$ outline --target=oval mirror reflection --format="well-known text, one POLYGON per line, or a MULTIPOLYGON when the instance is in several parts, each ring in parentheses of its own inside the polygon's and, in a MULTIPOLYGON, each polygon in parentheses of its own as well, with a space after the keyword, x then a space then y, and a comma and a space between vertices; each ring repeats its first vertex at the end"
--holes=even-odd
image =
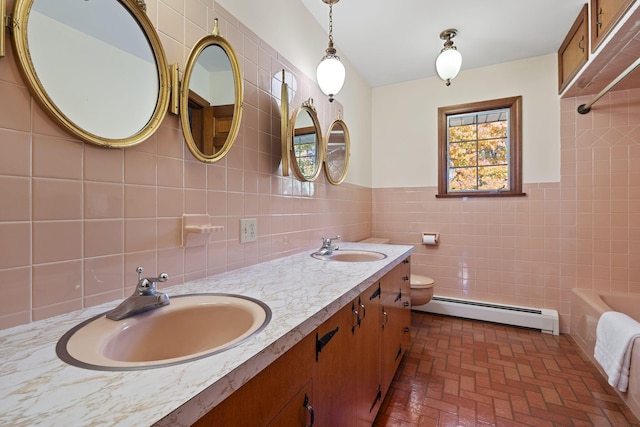
POLYGON ((242 98, 242 87, 239 66, 232 47, 214 30, 214 34, 204 37, 194 47, 188 59, 183 78, 180 111, 183 131, 188 148, 197 159, 210 163, 220 160, 230 149, 237 135, 241 118, 242 98))
POLYGON ((132 1, 17 0, 14 15, 14 41, 20 68, 34 96, 47 113, 66 130, 85 141, 105 146, 129 146, 139 143, 155 131, 166 114, 169 98, 169 80, 166 59, 156 32, 146 16, 132 1))
POLYGON ((325 160, 325 171, 327 178, 331 184, 337 185, 343 182, 347 174, 350 157, 350 138, 347 126, 342 120, 335 120, 331 125, 327 133, 325 160))
POLYGON ((291 123, 293 128, 291 134, 291 151, 293 158, 292 165, 295 172, 302 180, 309 181, 315 180, 319 174, 322 161, 322 154, 320 142, 321 136, 318 119, 315 111, 310 103, 305 103, 295 111, 291 123))

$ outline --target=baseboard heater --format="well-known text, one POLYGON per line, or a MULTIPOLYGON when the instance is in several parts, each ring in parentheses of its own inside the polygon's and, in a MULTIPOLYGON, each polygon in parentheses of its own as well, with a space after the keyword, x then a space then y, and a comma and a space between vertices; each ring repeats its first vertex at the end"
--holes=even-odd
POLYGON ((422 306, 412 307, 413 310, 491 322, 542 330, 542 332, 555 335, 559 335, 559 318, 557 310, 531 308, 527 307, 505 305, 446 297, 434 296, 430 302, 422 306))

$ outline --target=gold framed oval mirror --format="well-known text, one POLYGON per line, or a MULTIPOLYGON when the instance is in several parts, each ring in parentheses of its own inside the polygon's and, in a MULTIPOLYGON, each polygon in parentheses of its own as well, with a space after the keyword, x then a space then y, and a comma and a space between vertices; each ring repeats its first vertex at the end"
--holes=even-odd
POLYGON ((218 23, 216 18, 212 34, 201 38, 192 49, 187 60, 181 86, 180 99, 180 113, 182 127, 186 144, 193 155, 202 162, 213 163, 223 158, 231 148, 237 136, 242 115, 243 95, 242 78, 238 61, 232 47, 218 32, 218 23))
POLYGON ((322 142, 322 135, 316 111, 313 105, 313 99, 311 98, 294 111, 291 120, 290 141, 291 165, 297 176, 304 181, 313 181, 318 177, 322 164, 323 157, 322 142))
POLYGON ((346 177, 349 165, 350 157, 350 137, 348 129, 343 120, 337 118, 329 127, 326 135, 325 148, 325 158, 324 163, 325 173, 329 182, 334 185, 338 185, 342 183, 346 177))
POLYGON ((52 119, 71 134, 86 142, 108 147, 125 147, 137 144, 149 137, 159 126, 166 114, 169 101, 170 81, 166 57, 157 33, 143 10, 132 0, 103 1, 45 0, 16 0, 12 22, 13 42, 20 70, 35 99, 52 119))

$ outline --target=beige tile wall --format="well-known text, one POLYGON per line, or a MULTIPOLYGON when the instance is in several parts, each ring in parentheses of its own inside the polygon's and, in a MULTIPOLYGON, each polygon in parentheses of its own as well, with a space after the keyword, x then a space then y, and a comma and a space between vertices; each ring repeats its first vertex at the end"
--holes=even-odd
POLYGON ((433 277, 436 282, 436 294, 521 305, 557 309, 561 315, 561 329, 566 332, 569 326, 570 288, 577 287, 640 294, 640 136, 640 89, 612 92, 600 100, 589 115, 576 114, 577 105, 590 101, 591 97, 562 100, 561 133, 561 183, 525 184, 526 197, 485 199, 435 199, 437 187, 373 189, 374 237, 391 237, 393 243, 416 244, 412 271, 433 277), (421 232, 441 232, 440 246, 419 245, 421 232))
MULTIPOLYGON (((76 141, 53 123, 31 97, 17 69, 11 45, 7 42, 7 57, 0 59, 0 312, 0 329, 125 297, 136 283, 135 267, 142 264, 150 275, 165 270, 174 284, 279 257, 318 246, 323 234, 340 234, 350 241, 369 236, 371 229, 371 189, 351 185, 331 186, 323 175, 314 183, 303 183, 291 177, 281 177, 280 122, 279 104, 281 71, 284 67, 298 86, 292 106, 313 95, 324 127, 334 118, 339 105, 329 107, 313 81, 304 76, 264 42, 212 1, 165 1, 147 0, 148 14, 159 33, 169 61, 183 66, 191 45, 212 29, 214 16, 220 18, 220 31, 235 48, 244 76, 244 113, 238 139, 226 159, 210 166, 197 162, 185 147, 177 116, 168 115, 157 132, 145 142, 129 149, 105 149, 76 141), (186 249, 181 247, 181 218, 183 213, 210 214, 212 224, 225 226, 225 232, 215 234, 211 245, 186 249), (258 218, 258 242, 239 245, 239 218, 258 218)), ((12 10, 13 0, 8 0, 8 10, 12 10)))

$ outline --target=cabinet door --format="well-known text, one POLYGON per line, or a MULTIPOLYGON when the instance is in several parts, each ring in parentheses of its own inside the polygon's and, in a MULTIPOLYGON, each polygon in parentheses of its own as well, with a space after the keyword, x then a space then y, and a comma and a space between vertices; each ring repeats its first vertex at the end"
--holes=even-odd
POLYGON ((400 315, 401 317, 402 342, 403 354, 408 350, 411 343, 411 296, 410 277, 411 273, 410 262, 410 258, 406 258, 400 266, 401 270, 400 275, 402 279, 400 283, 402 296, 401 301, 402 310, 400 315))
POLYGON ((600 43, 617 23, 633 2, 633 0, 591 0, 591 51, 594 52, 600 43))
POLYGON ((380 283, 378 282, 361 294, 358 300, 360 320, 358 328, 355 333, 356 343, 356 351, 359 356, 358 370, 358 399, 357 426, 367 427, 371 426, 380 407, 382 399, 380 373, 380 283))
POLYGON ((588 9, 586 4, 585 4, 564 40, 558 52, 559 92, 562 92, 571 80, 586 63, 588 59, 589 48, 588 47, 588 38, 587 19, 588 9))
POLYGON ((408 346, 408 340, 410 317, 410 307, 404 304, 409 294, 407 290, 409 282, 409 264, 402 262, 381 279, 382 298, 381 303, 381 326, 382 330, 381 355, 381 389, 383 396, 387 392, 402 358, 408 346))
POLYGON ((305 423, 297 424, 304 414, 301 410, 292 415, 288 412, 280 414, 281 410, 291 404, 292 399, 299 395, 301 390, 310 380, 315 366, 314 354, 315 344, 315 335, 311 334, 301 341, 226 399, 214 408, 202 418, 193 425, 197 427, 244 427, 249 425, 262 426, 267 425, 276 415, 282 420, 290 415, 294 417, 290 423, 279 424, 287 425, 305 426, 305 423))
POLYGON ((355 347, 354 333, 358 327, 356 310, 357 298, 340 310, 317 329, 317 365, 314 380, 315 421, 318 427, 352 427, 356 424, 357 402, 357 372, 358 368, 355 347))
POLYGON ((315 418, 312 395, 313 395, 312 384, 312 380, 309 380, 303 387, 268 425, 270 427, 300 427, 311 426, 315 424, 315 418))

